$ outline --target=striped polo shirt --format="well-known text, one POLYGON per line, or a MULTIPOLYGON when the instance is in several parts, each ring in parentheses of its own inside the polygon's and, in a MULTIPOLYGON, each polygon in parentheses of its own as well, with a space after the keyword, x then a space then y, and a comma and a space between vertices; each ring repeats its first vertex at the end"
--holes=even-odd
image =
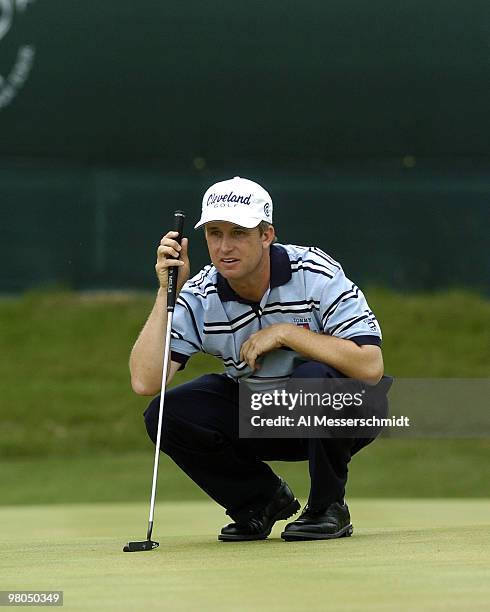
POLYGON ((177 300, 172 324, 171 359, 184 367, 188 358, 198 351, 219 357, 222 361, 227 375, 236 380, 246 381, 252 389, 262 391, 285 384, 295 368, 309 359, 286 347, 269 352, 260 357, 261 369, 254 372, 239 356, 242 344, 254 333, 273 324, 284 323, 294 324, 314 332, 351 340, 360 345, 381 345, 380 327, 361 290, 346 277, 339 263, 318 248, 292 245, 282 245, 277 243, 270 246, 270 286, 259 303, 240 298, 213 265, 207 265, 184 285, 177 300))

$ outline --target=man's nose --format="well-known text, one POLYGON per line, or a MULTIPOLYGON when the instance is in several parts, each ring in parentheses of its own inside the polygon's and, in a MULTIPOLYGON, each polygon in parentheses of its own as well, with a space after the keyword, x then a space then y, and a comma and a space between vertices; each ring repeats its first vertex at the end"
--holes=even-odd
POLYGON ((233 248, 233 244, 231 239, 225 236, 223 236, 220 247, 222 252, 227 253, 229 253, 233 248))

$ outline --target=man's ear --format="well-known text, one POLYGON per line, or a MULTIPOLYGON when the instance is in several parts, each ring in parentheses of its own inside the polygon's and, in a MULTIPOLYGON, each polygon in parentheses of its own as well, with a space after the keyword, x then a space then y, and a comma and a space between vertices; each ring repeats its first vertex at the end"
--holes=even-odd
POLYGON ((264 249, 269 248, 273 241, 275 236, 275 232, 274 227, 270 225, 263 233, 262 238, 263 243, 263 247, 264 249))

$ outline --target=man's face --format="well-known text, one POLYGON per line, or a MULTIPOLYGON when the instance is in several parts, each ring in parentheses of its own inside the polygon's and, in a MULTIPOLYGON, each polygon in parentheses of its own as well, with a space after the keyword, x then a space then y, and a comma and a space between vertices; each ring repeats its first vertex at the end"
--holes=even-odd
POLYGON ((224 221, 208 222, 205 227, 205 234, 211 261, 223 277, 233 280, 241 280, 245 279, 259 269, 264 255, 271 243, 274 236, 274 231, 272 227, 261 235, 258 227, 249 229, 224 221))

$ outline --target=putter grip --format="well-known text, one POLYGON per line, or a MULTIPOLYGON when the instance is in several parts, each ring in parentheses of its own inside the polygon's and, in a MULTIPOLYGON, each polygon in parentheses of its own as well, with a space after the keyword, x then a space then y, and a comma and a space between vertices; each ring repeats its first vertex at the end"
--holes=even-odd
MULTIPOLYGON (((172 267, 169 268, 169 273, 167 295, 167 311, 173 311, 175 306, 177 285, 178 267, 172 267)), ((174 231, 178 232, 177 241, 180 245, 182 239, 185 216, 184 212, 178 209, 174 214, 174 231)))

